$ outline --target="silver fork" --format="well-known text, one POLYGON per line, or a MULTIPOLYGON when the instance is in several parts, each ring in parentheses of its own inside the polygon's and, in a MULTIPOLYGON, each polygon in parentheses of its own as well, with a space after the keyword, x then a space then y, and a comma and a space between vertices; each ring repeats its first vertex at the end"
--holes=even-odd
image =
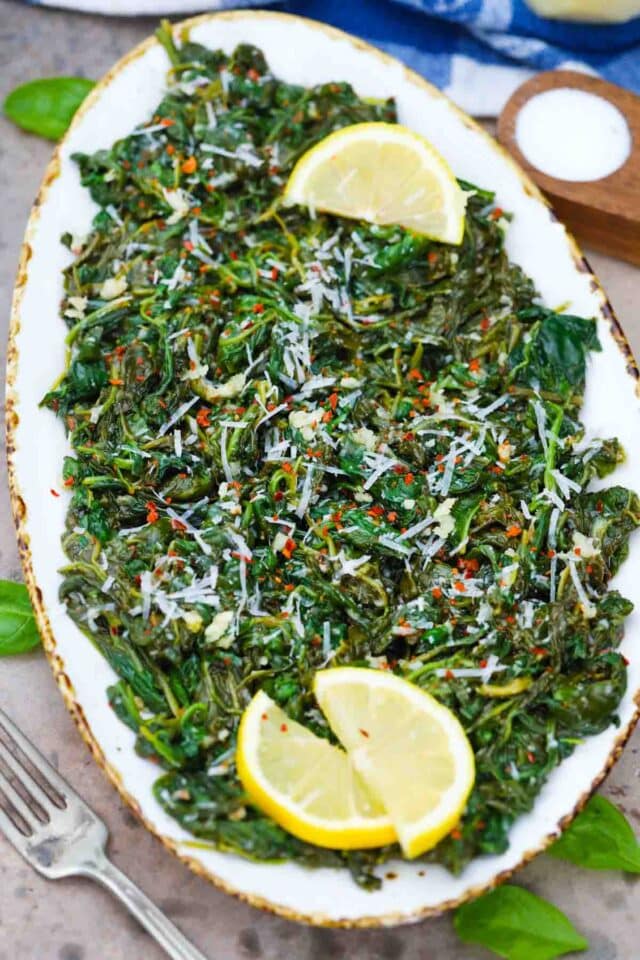
POLYGON ((105 850, 108 833, 106 826, 0 709, 0 829, 26 861, 41 874, 50 879, 78 875, 90 878, 102 884, 123 903, 173 960, 206 960, 203 954, 195 948, 137 886, 108 860, 105 850))

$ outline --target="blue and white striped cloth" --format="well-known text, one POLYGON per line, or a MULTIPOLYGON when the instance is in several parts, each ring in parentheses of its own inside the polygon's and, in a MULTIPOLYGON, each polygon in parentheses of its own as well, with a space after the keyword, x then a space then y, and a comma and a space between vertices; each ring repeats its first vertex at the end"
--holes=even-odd
POLYGON ((402 60, 451 96, 463 109, 476 116, 496 117, 515 88, 535 71, 559 68, 589 71, 640 94, 640 16, 623 24, 589 24, 543 19, 535 15, 523 0, 109 0, 29 0, 33 3, 114 15, 157 15, 168 13, 186 15, 191 11, 253 6, 270 7, 324 21, 362 37, 402 60))
POLYGON ((475 116, 496 116, 516 87, 536 71, 560 68, 589 71, 640 94, 640 16, 624 24, 586 24, 542 19, 534 14, 522 0, 291 0, 276 4, 277 8, 323 20, 366 39, 402 60, 446 92, 465 110, 475 116))

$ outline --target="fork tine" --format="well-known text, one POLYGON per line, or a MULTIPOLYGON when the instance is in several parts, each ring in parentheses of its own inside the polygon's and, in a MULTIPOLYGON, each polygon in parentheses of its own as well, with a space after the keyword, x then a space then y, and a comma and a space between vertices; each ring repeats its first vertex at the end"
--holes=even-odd
MULTIPOLYGON (((23 799, 28 806, 29 799, 38 806, 45 814, 54 807, 59 809, 58 804, 54 804, 51 798, 42 788, 38 782, 15 754, 10 751, 4 740, 0 739, 0 775, 2 771, 2 764, 5 768, 5 779, 7 771, 13 775, 27 795, 23 799)), ((14 784, 11 788, 14 793, 20 792, 14 784)))
POLYGON ((0 830, 19 852, 24 856, 27 842, 30 838, 20 830, 18 828, 5 810, 4 803, 10 803, 0 790, 0 830))
POLYGON ((0 711, 0 745, 4 745, 6 751, 29 779, 29 788, 36 796, 38 800, 44 803, 45 809, 52 803, 62 810, 66 805, 65 796, 71 796, 70 786, 62 779, 52 766, 18 729, 1 709, 0 711), (10 747, 17 747, 41 778, 40 783, 33 773, 15 753, 10 747))
POLYGON ((25 801, 16 788, 4 774, 0 767, 0 792, 32 832, 43 823, 40 819, 25 801))

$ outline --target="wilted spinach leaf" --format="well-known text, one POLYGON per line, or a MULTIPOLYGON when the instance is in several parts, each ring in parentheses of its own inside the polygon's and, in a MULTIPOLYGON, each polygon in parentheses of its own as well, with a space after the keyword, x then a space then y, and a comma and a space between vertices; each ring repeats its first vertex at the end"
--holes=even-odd
POLYGON ((583 390, 586 370, 586 358, 589 351, 600 349, 595 320, 564 314, 559 314, 540 306, 519 312, 519 319, 530 321, 535 320, 530 336, 520 342, 509 358, 514 382, 551 392, 566 397, 583 390))

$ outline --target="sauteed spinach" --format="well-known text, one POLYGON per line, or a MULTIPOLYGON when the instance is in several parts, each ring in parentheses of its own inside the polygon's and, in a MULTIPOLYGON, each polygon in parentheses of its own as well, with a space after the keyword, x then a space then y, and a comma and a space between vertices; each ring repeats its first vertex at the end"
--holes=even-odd
POLYGON ((278 205, 295 159, 335 128, 361 121, 394 121, 394 103, 362 100, 342 81, 305 89, 275 79, 259 49, 240 45, 230 57, 184 39, 179 46, 165 27, 159 35, 171 61, 168 90, 152 117, 110 148, 75 157, 83 183, 99 207, 88 237, 63 237, 75 257, 66 271, 62 315, 69 328, 67 369, 43 401, 63 420, 74 453, 64 461, 64 484, 70 491, 61 596, 69 612, 120 677, 107 693, 115 713, 136 733, 136 750, 165 768, 154 790, 163 807, 197 838, 252 858, 347 867, 364 886, 380 885, 373 868, 399 850, 334 852, 299 842, 247 804, 234 770, 234 742, 240 715, 254 692, 262 687, 291 715, 322 735, 330 735, 310 692, 314 670, 348 663, 395 671, 432 693, 460 717, 476 753, 477 781, 460 826, 426 856, 458 872, 474 855, 505 851, 512 822, 532 805, 548 774, 584 738, 616 722, 616 709, 625 689, 625 660, 617 650, 631 603, 606 586, 627 554, 628 537, 640 520, 637 495, 618 486, 589 492, 591 478, 607 476, 624 457, 617 439, 586 439, 579 417, 589 353, 599 349, 595 320, 556 313, 541 304, 531 281, 504 251, 508 219, 490 193, 469 184, 465 238, 458 249, 391 227, 379 227, 278 205))

